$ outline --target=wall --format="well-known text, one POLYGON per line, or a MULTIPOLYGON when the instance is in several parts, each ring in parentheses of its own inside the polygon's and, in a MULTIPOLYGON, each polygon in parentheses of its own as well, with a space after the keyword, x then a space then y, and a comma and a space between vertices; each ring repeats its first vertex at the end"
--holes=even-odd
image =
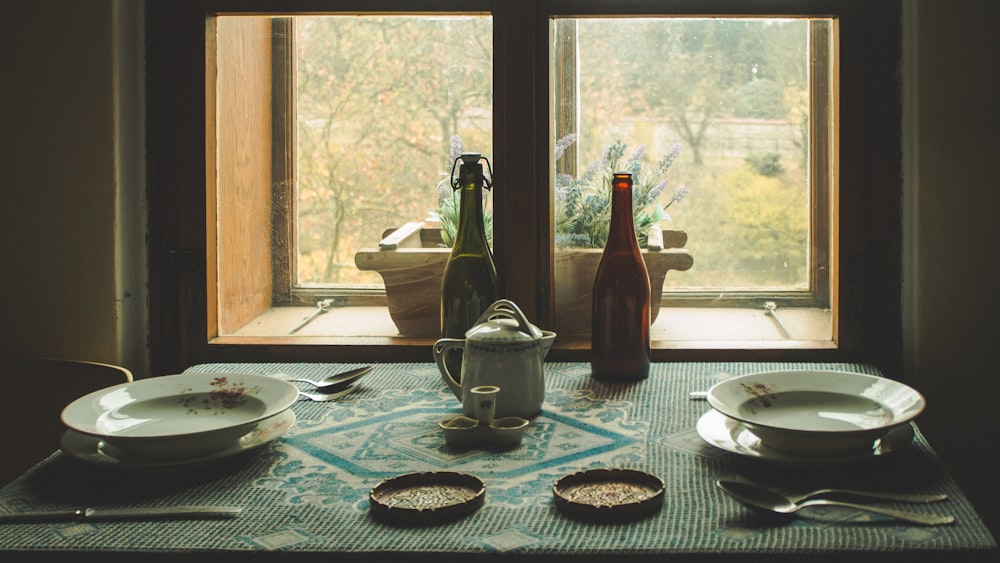
POLYGON ((0 76, 4 76, 0 94, 0 152, 4 201, 0 209, 0 251, 5 265, 0 288, 0 353, 62 357, 124 364, 140 376, 148 370, 147 347, 144 184, 142 141, 142 3, 131 0, 59 0, 46 3, 43 11, 30 2, 4 3, 4 33, 0 35, 0 76))
POLYGON ((1000 4, 992 0, 904 0, 904 306, 904 378, 927 396, 928 406, 919 424, 997 536, 1000 536, 1000 489, 995 482, 996 467, 988 462, 1000 420, 1000 379, 996 356, 1000 340, 997 241, 1000 237, 1000 177, 997 173, 1000 77, 996 70, 995 24, 1000 18, 1000 4))

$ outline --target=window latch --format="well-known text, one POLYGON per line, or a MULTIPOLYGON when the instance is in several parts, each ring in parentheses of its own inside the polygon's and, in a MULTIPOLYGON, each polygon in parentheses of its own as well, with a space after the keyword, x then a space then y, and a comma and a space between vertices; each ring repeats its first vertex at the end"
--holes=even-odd
POLYGON ((322 299, 317 302, 317 309, 304 319, 297 325, 288 332, 288 334, 293 334, 306 326, 316 318, 330 309, 335 299, 329 298, 331 299, 322 299))
POLYGON ((785 339, 792 340, 792 338, 790 334, 783 325, 777 315, 777 306, 775 302, 768 301, 764 303, 765 315, 773 320, 785 339))

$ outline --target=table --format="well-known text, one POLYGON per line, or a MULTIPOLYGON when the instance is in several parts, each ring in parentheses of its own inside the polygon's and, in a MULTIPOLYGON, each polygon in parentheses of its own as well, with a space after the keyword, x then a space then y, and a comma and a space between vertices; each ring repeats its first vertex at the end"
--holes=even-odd
MULTIPOLYGON (((688 400, 688 393, 734 375, 780 369, 824 369, 879 374, 873 367, 851 364, 733 363, 654 363, 649 379, 633 385, 592 382, 586 363, 546 363, 546 402, 518 448, 504 452, 449 449, 436 422, 460 412, 460 406, 432 363, 378 364, 357 392, 333 403, 297 402, 293 408, 298 420, 284 437, 243 455, 180 473, 143 473, 108 470, 56 453, 0 492, 0 512, 85 505, 116 506, 187 504, 237 504, 246 510, 233 520, 94 523, 10 524, 0 526, 0 561, 26 561, 56 559, 115 561, 202 561, 401 561, 586 560, 761 561, 876 561, 905 556, 907 561, 997 561, 997 544, 918 429, 911 447, 887 456, 831 467, 774 464, 720 450, 705 443, 695 430, 697 420, 711 408, 705 402, 688 400), (749 510, 715 489, 714 480, 730 472, 765 482, 789 485, 847 485, 949 494, 947 502, 910 508, 955 515, 952 526, 914 527, 851 511, 812 508, 808 518, 776 517, 749 510), (415 528, 391 525, 369 517, 368 492, 378 483, 406 472, 451 470, 474 474, 486 481, 487 501, 479 511, 453 522, 415 528), (565 517, 552 503, 552 484, 566 474, 598 467, 625 467, 650 472, 666 481, 665 505, 654 516, 634 522, 584 522, 565 517)), ((191 367, 187 372, 285 373, 319 377, 355 366, 346 364, 211 364, 191 367)))

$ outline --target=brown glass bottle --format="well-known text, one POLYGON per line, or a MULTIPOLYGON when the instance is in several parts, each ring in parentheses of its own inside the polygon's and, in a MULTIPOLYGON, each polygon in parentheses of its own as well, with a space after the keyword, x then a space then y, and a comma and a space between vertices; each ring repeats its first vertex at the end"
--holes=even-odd
POLYGON ((629 173, 615 173, 612 180, 611 215, 609 236, 595 276, 593 292, 592 349, 591 354, 592 376, 598 380, 632 381, 648 377, 650 365, 650 286, 648 274, 634 230, 632 203, 632 179, 629 173))
MULTIPOLYGON (((441 320, 441 336, 448 338, 465 338, 465 332, 474 325, 485 310, 499 298, 497 272, 485 231, 483 205, 483 188, 485 180, 480 153, 462 153, 458 180, 454 187, 460 191, 459 216, 458 227, 451 254, 445 268, 442 281, 441 320)), ((457 369, 452 373, 460 373, 457 369)))

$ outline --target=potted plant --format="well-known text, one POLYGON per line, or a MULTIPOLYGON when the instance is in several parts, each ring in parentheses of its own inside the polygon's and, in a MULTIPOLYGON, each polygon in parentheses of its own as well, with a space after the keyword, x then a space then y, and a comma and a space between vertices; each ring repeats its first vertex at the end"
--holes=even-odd
MULTIPOLYGON (((655 321, 659 311, 663 284, 668 270, 688 270, 694 260, 684 248, 687 237, 685 231, 660 229, 660 222, 670 221, 665 209, 685 198, 689 192, 682 184, 664 204, 660 201, 669 184, 665 176, 681 150, 677 143, 650 169, 644 169, 644 151, 641 147, 626 157, 627 145, 617 140, 605 150, 603 158, 593 164, 579 177, 562 174, 557 176, 555 189, 556 241, 555 270, 560 282, 556 288, 556 332, 563 335, 590 335, 592 282, 606 241, 610 219, 610 177, 613 172, 623 170, 633 174, 635 194, 633 209, 637 234, 650 275, 651 291, 651 320, 655 321)), ((430 213, 430 221, 409 223, 401 228, 387 230, 379 249, 363 249, 355 255, 355 262, 360 269, 379 271, 385 284, 390 315, 402 335, 436 337, 439 330, 440 282, 457 226, 457 206, 447 172, 438 186, 438 207, 430 213)), ((559 159, 576 139, 576 135, 569 135, 556 142, 555 160, 559 159)), ((451 145, 452 161, 461 153, 461 140, 453 136, 451 145)), ((485 213, 487 233, 492 234, 490 213, 485 213)))
MULTIPOLYGON (((649 169, 644 166, 645 148, 641 146, 629 155, 625 143, 618 139, 605 149, 601 159, 592 163, 580 177, 562 174, 556 176, 555 197, 556 236, 555 275, 562 283, 556 284, 556 332, 566 335, 590 335, 592 284, 608 235, 611 211, 611 178, 614 172, 631 172, 633 179, 633 222, 650 278, 651 296, 651 322, 656 321, 660 308, 663 284, 668 270, 688 270, 693 264, 693 257, 683 248, 687 239, 686 232, 677 230, 662 230, 659 225, 670 220, 665 209, 685 198, 690 191, 683 185, 677 188, 665 203, 660 203, 670 183, 665 175, 680 154, 681 146, 678 142, 649 169)), ((576 139, 576 135, 568 135, 556 143, 556 161, 576 139)))
MULTIPOLYGON (((440 306, 442 277, 458 227, 458 200, 451 184, 451 168, 447 167, 436 189, 438 205, 425 221, 410 222, 399 228, 385 230, 378 249, 363 249, 355 254, 355 263, 360 270, 376 270, 383 278, 390 316, 402 336, 435 337, 440 336, 440 306)), ((448 163, 454 163, 464 150, 460 137, 456 135, 451 138, 448 163)), ((490 213, 483 213, 488 237, 492 244, 492 217, 490 213)))

